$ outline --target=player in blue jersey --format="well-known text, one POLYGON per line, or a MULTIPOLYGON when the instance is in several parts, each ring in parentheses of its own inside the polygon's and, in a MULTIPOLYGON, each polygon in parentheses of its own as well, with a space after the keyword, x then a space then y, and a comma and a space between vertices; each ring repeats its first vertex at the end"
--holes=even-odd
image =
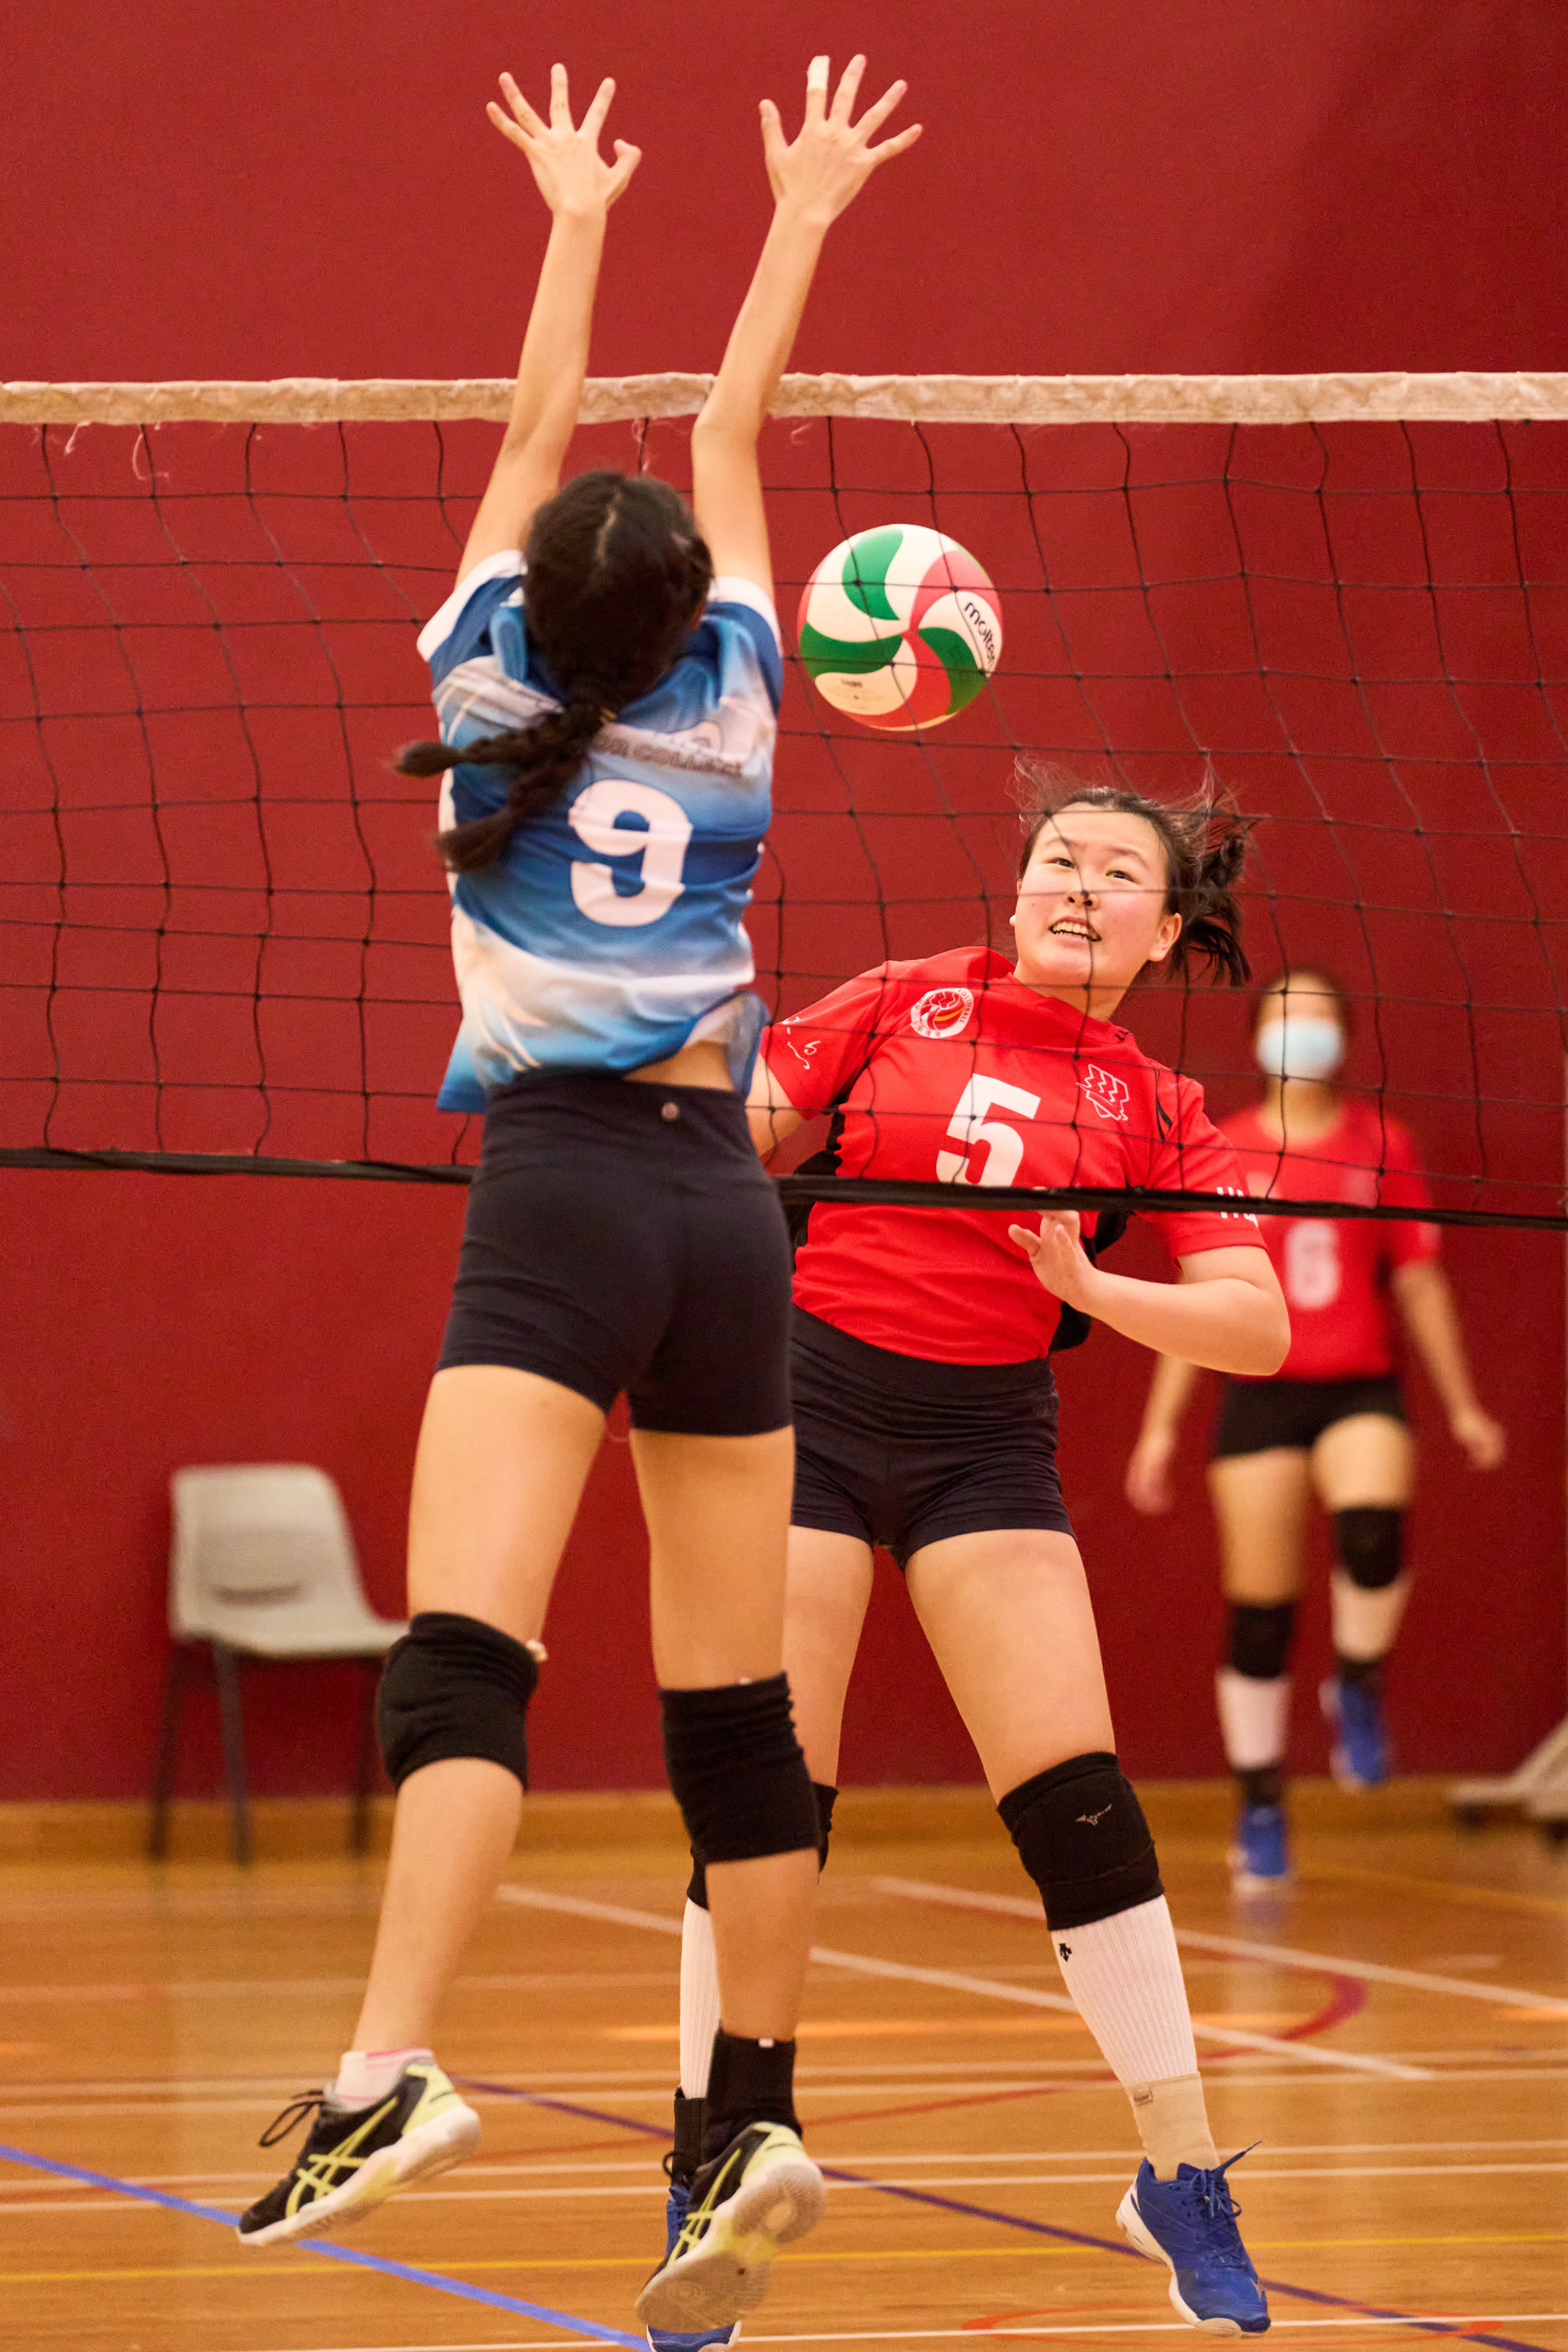
POLYGON ((640 159, 624 141, 608 163, 597 152, 612 83, 573 126, 565 71, 556 66, 545 120, 506 76, 490 120, 524 154, 553 217, 505 438, 448 600, 419 639, 432 667, 442 740, 404 753, 405 771, 445 773, 439 845, 449 870, 462 1026, 441 1099, 486 1118, 449 1321, 418 1444, 409 1530, 410 1633, 391 1652, 379 1704, 383 1748, 397 1795, 391 1862, 370 1981, 355 2033, 292 2170, 239 2221, 246 2243, 272 2245, 340 2225, 470 2152, 479 2127, 430 2049, 438 2007, 510 1856, 526 1776, 525 1722, 552 1581, 613 1401, 629 1395, 634 1460, 650 1538, 653 1638, 671 1782, 709 1874, 724 2021, 715 2038, 704 2200, 639 2301, 653 2324, 734 2319, 761 2298, 773 2251, 817 2218, 823 2183, 800 2144, 793 2101, 794 2037, 817 1868, 817 1814, 782 1673, 783 1594, 793 1454, 785 1376, 790 1254, 778 1199, 750 1146, 743 1097, 761 1023, 742 919, 764 832, 782 667, 756 444, 829 226, 880 163, 913 143, 919 126, 875 144, 903 84, 852 120, 865 60, 853 59, 830 102, 826 58, 814 59, 796 140, 764 102, 762 131, 776 213, 692 445, 693 509, 660 481, 595 471, 557 487, 581 398, 605 217, 640 159))

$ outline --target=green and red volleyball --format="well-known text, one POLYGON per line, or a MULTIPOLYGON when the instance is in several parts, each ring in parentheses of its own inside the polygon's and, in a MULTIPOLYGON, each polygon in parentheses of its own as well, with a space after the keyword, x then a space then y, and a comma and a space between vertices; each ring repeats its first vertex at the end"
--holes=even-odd
POLYGON ((911 731, 941 723, 972 702, 995 667, 1003 644, 999 599, 984 570, 957 541, 931 528, 894 524, 860 531, 839 545, 817 565, 803 593, 797 619, 801 658, 817 689, 833 708, 880 731, 911 731))

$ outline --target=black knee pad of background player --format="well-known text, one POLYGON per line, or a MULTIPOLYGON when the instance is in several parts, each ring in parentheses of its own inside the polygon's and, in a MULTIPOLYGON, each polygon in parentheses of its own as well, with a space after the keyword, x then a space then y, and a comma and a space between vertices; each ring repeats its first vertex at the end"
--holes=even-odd
POLYGON ((526 1713, 540 1675, 536 1660, 526 1647, 499 1629, 465 1614, 421 1612, 389 1653, 378 1691, 377 1723, 384 1762, 395 1788, 426 1764, 455 1759, 478 1759, 500 1764, 527 1788, 526 1713))
POLYGON ((782 1673, 767 1679, 710 1689, 667 1689, 660 1692, 665 1756, 670 1785, 680 1809, 696 1861, 707 1864, 817 1848, 820 1832, 816 1801, 793 1723, 787 1676, 782 1673))
MULTIPOLYGON (((833 1811, 838 1791, 833 1786, 813 1782, 812 1788, 817 1809, 819 1867, 825 1867, 827 1857, 833 1811)), ((694 1856, 692 1872, 687 1892, 687 1898, 700 1908, 708 1909, 705 1865, 694 1856)))
POLYGON ((1336 1550, 1340 1563, 1354 1585, 1369 1590, 1385 1589, 1398 1578, 1402 1564, 1403 1512, 1386 1507, 1360 1507, 1333 1514, 1336 1550))
POLYGON ((1099 1751, 1075 1758, 1035 1777, 1005 1795, 997 1809, 1041 1895, 1050 1929, 1079 1927, 1159 1897, 1163 1891, 1153 1845, 1137 1794, 1121 1771, 1114 1753, 1099 1751))
POLYGON ((1294 1621, 1295 1603, 1288 1601, 1268 1605, 1236 1602, 1231 1605, 1227 1663, 1233 1670, 1247 1678, 1276 1680, 1285 1673, 1294 1621))

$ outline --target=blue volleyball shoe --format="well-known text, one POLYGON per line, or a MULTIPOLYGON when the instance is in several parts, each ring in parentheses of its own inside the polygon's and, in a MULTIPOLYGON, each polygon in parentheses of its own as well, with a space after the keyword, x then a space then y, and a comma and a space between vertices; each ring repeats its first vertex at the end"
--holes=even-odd
POLYGON ((1391 1760, 1381 1692, 1376 1683, 1348 1681, 1331 1675, 1320 1685, 1320 1701, 1326 1719, 1338 1734, 1331 1756, 1331 1771, 1340 1786, 1349 1790, 1364 1790, 1383 1784, 1389 1778, 1391 1760))
POLYGON ((1289 1870, 1285 1814, 1280 1804, 1246 1804, 1238 1817, 1236 1839, 1227 1854, 1234 1893, 1244 1895, 1278 1892, 1289 1884, 1289 1870))
POLYGON ((1226 2176, 1237 2157, 1222 2165, 1204 2169, 1182 2162, 1173 2181, 1160 2181, 1146 2158, 1118 2209, 1117 2221, 1135 2250, 1148 2259, 1164 2263, 1170 2272, 1169 2300, 1184 2321, 1226 2337, 1267 2331, 1271 2324, 1266 2295, 1239 2234, 1237 2208, 1226 2176))
MULTIPOLYGON (((674 2333, 648 2326, 645 2333, 651 2352, 706 2352, 706 2347, 731 2346, 740 2336, 742 2324, 738 2319, 699 2333, 674 2333)), ((667 2261, 676 2251, 689 2204, 690 2182, 672 2179, 667 2203, 667 2261)))

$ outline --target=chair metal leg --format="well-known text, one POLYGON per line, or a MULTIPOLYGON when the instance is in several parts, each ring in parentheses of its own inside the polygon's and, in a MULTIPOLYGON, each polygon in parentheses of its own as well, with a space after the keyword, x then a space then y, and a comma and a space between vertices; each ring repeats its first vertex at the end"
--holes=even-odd
POLYGON ((247 1865, 253 1861, 253 1845, 247 1800, 243 1725, 237 1654, 227 1643, 215 1639, 211 1644, 215 1677, 217 1688, 225 1767, 231 1809, 233 1857, 237 1864, 247 1865))
POLYGON ((364 1660, 366 1686, 364 1706, 362 1716, 351 1820, 350 1848, 356 1856, 367 1853, 370 1841, 370 1808, 374 1770, 377 1749, 376 1732, 376 1701, 384 1662, 379 1657, 364 1660))
POLYGON ((171 1645, 166 1672, 152 1797, 147 1847, 148 1859, 163 1860, 167 1855, 170 1806, 176 1772, 179 1729, 186 1680, 186 1651, 177 1643, 171 1645))

